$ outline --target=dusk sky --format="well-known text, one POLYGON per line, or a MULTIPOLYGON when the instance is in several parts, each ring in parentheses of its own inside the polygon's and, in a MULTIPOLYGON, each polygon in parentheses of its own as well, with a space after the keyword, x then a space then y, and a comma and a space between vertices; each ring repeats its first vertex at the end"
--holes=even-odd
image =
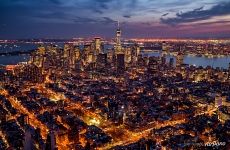
POLYGON ((121 27, 123 31, 123 37, 128 38, 142 37, 146 38, 155 37, 163 37, 212 38, 223 38, 230 37, 230 0, 0 0, 0 39, 34 38, 62 38, 85 37, 100 36, 110 38, 115 36, 116 22, 118 19, 121 23, 121 27))

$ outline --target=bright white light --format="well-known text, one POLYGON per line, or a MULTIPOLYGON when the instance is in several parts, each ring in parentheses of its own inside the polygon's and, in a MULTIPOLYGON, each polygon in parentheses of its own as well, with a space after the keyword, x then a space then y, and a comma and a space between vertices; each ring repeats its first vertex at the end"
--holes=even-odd
POLYGON ((100 121, 95 119, 94 117, 93 119, 89 120, 89 124, 92 125, 99 125, 100 123, 100 121))

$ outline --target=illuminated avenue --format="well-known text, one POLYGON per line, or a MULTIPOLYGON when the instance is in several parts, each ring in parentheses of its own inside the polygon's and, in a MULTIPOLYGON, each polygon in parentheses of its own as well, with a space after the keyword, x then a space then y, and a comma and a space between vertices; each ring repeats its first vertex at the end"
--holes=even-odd
MULTIPOLYGON (((65 43, 64 47, 40 42, 38 49, 30 54, 30 60, 16 65, 1 66, 0 71, 0 126, 0 149, 10 148, 14 149, 63 150, 71 149, 82 150, 89 150, 93 149, 104 150, 110 149, 121 150, 186 149, 198 149, 197 143, 222 142, 217 148, 229 148, 230 132, 230 66, 226 69, 207 67, 202 67, 184 64, 184 55, 193 55, 207 57, 223 57, 230 54, 230 40, 190 40, 168 39, 141 39, 121 40, 122 31, 118 25, 115 39, 111 42, 96 36, 93 40, 75 39, 65 43), (161 55, 157 57, 144 55, 150 51, 159 51, 161 55), (105 50, 104 43, 110 43, 113 47, 105 50), (169 54, 174 56, 177 60, 165 58, 169 54)), ((3 43, 8 41, 0 41, 3 43)))

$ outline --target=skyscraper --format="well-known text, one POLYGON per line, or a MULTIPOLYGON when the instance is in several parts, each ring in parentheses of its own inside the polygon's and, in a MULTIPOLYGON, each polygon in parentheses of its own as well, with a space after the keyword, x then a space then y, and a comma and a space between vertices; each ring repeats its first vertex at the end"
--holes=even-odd
POLYGON ((161 58, 161 64, 164 65, 166 64, 166 55, 164 54, 161 58))
POLYGON ((33 149, 33 145, 31 131, 29 127, 27 126, 25 130, 24 146, 24 148, 22 149, 27 150, 32 150, 33 149))
POLYGON ((118 22, 118 27, 116 31, 116 40, 115 49, 115 53, 116 55, 122 53, 121 39, 121 31, 119 23, 119 20, 118 22))
POLYGON ((47 136, 46 144, 45 149, 46 150, 56 150, 56 141, 55 134, 53 130, 51 130, 47 136))
POLYGON ((107 61, 107 54, 106 53, 104 54, 100 53, 98 56, 97 61, 97 68, 100 69, 104 69, 102 68, 106 67, 107 61))
POLYGON ((157 72, 158 68, 158 62, 159 58, 154 56, 150 56, 152 57, 149 57, 148 69, 149 73, 154 74, 157 72))
POLYGON ((165 41, 163 41, 162 44, 162 51, 165 52, 167 51, 167 46, 165 41))
POLYGON ((125 55, 123 54, 117 54, 116 63, 117 69, 117 73, 123 73, 125 69, 125 55))
POLYGON ((30 62, 38 67, 43 67, 44 63, 44 58, 46 50, 44 46, 39 46, 37 51, 32 54, 30 60, 30 62))
POLYGON ((132 51, 131 47, 127 47, 126 49, 125 47, 125 61, 126 65, 130 63, 132 59, 132 51))
POLYGON ((73 69, 75 68, 75 50, 73 45, 71 44, 65 44, 64 47, 64 55, 63 53, 64 61, 64 62, 65 65, 63 66, 73 69))
POLYGON ((174 59, 172 58, 170 58, 169 62, 169 66, 171 69, 174 65, 174 59))
POLYGON ((176 67, 180 67, 183 63, 183 61, 184 57, 182 53, 179 52, 176 58, 176 67))
POLYGON ((75 55, 75 61, 77 61, 81 59, 81 54, 79 46, 78 45, 74 47, 75 55))
POLYGON ((99 37, 95 37, 95 52, 97 56, 99 53, 102 53, 101 44, 101 38, 99 37))

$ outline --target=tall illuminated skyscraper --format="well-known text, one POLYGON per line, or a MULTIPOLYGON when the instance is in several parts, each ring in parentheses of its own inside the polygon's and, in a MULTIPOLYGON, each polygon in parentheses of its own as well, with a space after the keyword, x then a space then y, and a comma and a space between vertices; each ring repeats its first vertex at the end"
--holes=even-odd
POLYGON ((116 55, 122 53, 121 39, 121 31, 119 23, 119 20, 118 22, 118 27, 116 31, 116 40, 115 49, 115 53, 116 55))
POLYGON ((65 66, 71 68, 72 70, 75 66, 74 67, 75 63, 75 50, 73 45, 71 44, 65 44, 64 47, 64 52, 63 56, 64 58, 64 62, 65 66))
POLYGON ((97 56, 99 53, 102 53, 101 46, 101 38, 99 37, 95 37, 95 51, 97 56))
POLYGON ((131 47, 127 47, 126 49, 125 47, 125 63, 127 64, 131 62, 132 56, 132 51, 131 47))
POLYGON ((39 46, 37 51, 36 52, 32 54, 30 61, 30 62, 38 67, 43 67, 44 63, 44 59, 46 50, 44 46, 39 46))
POLYGON ((69 44, 65 44, 64 47, 64 55, 63 53, 64 58, 68 58, 70 54, 70 45, 69 44))
POLYGON ((74 48, 75 54, 75 61, 77 61, 81 59, 81 54, 79 46, 75 46, 74 48))
POLYGON ((37 51, 40 55, 44 55, 46 50, 44 46, 40 46, 39 48, 38 46, 38 51, 37 51))

